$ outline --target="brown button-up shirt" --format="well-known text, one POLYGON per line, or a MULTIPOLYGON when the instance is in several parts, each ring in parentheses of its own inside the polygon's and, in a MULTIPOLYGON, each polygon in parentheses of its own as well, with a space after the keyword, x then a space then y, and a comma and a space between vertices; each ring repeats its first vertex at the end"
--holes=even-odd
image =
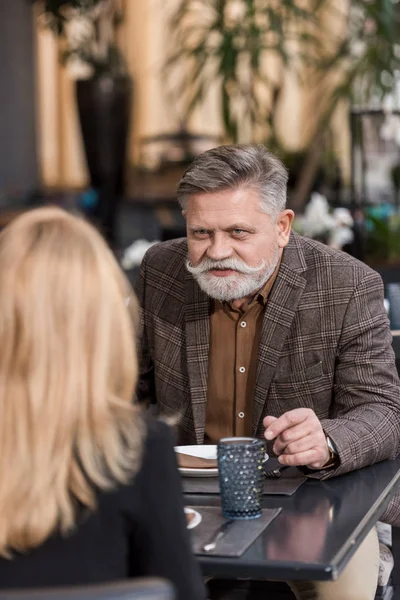
POLYGON ((258 350, 265 306, 279 269, 279 264, 272 276, 260 291, 240 309, 235 309, 228 303, 214 300, 210 320, 210 335, 208 381, 205 433, 205 443, 216 443, 221 437, 252 436, 252 408, 257 364, 258 350))

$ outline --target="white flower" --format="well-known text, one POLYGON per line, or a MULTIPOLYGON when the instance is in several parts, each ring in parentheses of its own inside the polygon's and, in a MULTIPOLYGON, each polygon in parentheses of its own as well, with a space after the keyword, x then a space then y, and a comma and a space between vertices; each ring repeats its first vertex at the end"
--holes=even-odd
POLYGON ((80 59, 76 56, 72 56, 68 59, 67 66, 67 71, 71 78, 76 80, 79 79, 89 79, 94 75, 94 70, 92 66, 86 62, 80 59))
POLYGON ((335 208, 332 215, 334 219, 337 226, 341 226, 343 225, 348 227, 352 227, 354 223, 353 217, 351 215, 350 211, 346 208, 341 207, 341 208, 335 208))
POLYGON ((354 221, 349 210, 346 208, 340 207, 342 208, 337 208, 333 211, 332 216, 335 222, 335 226, 331 231, 329 239, 329 246, 339 249, 342 249, 344 245, 352 242, 354 238, 354 234, 352 229, 354 221))
POLYGON ((83 46, 85 46, 95 39, 95 29, 92 20, 84 16, 75 16, 66 21, 65 26, 65 33, 68 45, 71 50, 79 49, 83 46))
POLYGON ((159 242, 157 241, 150 242, 143 239, 139 239, 132 243, 129 247, 125 249, 121 262, 122 269, 129 270, 135 266, 139 266, 145 254, 150 247, 159 242))
POLYGON ((383 123, 380 130, 380 134, 381 138, 385 141, 397 141, 400 136, 400 117, 396 115, 391 114, 387 114, 383 123))
POLYGON ((304 235, 310 237, 314 237, 325 233, 333 228, 335 224, 335 220, 329 213, 329 205, 326 197, 316 192, 311 195, 311 198, 304 211, 303 226, 304 235))
POLYGON ((329 205, 326 197, 314 191, 310 200, 306 207, 302 218, 296 218, 296 224, 302 231, 305 236, 313 238, 323 235, 328 235, 328 245, 335 248, 340 249, 345 245, 353 241, 354 236, 352 228, 354 222, 350 212, 347 208, 336 208, 331 215, 329 205))
POLYGON ((382 102, 382 108, 385 113, 391 113, 395 108, 395 101, 393 95, 394 94, 386 94, 383 99, 382 102))
POLYGON ((329 246, 338 249, 342 249, 344 245, 352 242, 354 238, 354 233, 349 227, 345 226, 339 226, 332 230, 329 240, 329 246))

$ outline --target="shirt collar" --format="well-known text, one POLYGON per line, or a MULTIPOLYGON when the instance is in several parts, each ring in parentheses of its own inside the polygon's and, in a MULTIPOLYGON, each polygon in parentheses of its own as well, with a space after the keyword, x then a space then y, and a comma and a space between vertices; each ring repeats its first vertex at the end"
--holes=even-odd
MULTIPOLYGON (((248 301, 243 307, 242 311, 251 306, 256 299, 260 304, 265 306, 279 271, 280 266, 281 262, 281 257, 274 271, 270 277, 267 281, 248 301)), ((224 309, 224 307, 229 310, 238 310, 232 308, 231 303, 223 301, 213 300, 213 311, 217 309, 224 309)))
POLYGON ((248 304, 249 305, 256 300, 265 305, 273 286, 279 271, 280 265, 282 260, 280 259, 274 271, 270 277, 267 281, 255 294, 249 301, 248 304))

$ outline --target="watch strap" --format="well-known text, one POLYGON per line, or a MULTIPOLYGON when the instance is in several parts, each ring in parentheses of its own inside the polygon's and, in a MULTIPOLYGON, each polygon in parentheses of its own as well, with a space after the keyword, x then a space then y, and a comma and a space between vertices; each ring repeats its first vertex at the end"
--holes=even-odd
POLYGON ((327 445, 329 452, 329 457, 327 463, 321 468, 325 469, 330 468, 337 466, 338 462, 338 454, 335 446, 330 437, 326 435, 326 439, 327 445))

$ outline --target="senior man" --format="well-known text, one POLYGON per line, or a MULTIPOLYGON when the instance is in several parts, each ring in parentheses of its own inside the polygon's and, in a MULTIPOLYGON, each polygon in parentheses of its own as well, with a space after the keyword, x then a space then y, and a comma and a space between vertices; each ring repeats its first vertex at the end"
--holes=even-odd
MULTIPOLYGON (((218 147, 199 155, 187 169, 178 186, 178 196, 187 224, 187 238, 165 242, 150 248, 142 262, 137 291, 142 308, 139 397, 140 401, 155 401, 165 416, 178 416, 179 444, 214 443, 226 435, 266 437, 268 450, 276 454, 282 464, 298 466, 311 477, 328 478, 398 455, 400 447, 400 386, 395 366, 388 320, 384 309, 382 281, 377 273, 348 255, 291 232, 294 213, 286 208, 287 172, 283 164, 262 145, 239 145, 218 147)), ((377 585, 379 554, 376 530, 371 531, 337 582, 289 582, 297 598, 373 599, 377 585)))

